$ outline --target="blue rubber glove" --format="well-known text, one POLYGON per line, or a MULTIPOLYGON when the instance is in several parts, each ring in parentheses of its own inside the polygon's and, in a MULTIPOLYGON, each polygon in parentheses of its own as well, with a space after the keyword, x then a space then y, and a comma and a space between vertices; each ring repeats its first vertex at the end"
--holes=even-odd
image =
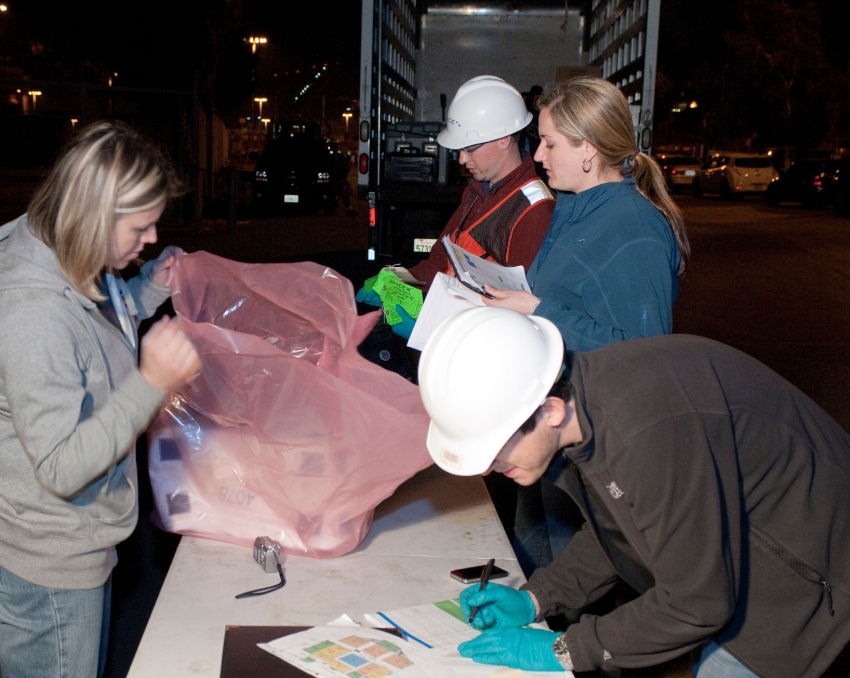
POLYGON ((377 292, 373 289, 366 291, 365 288, 361 288, 357 293, 355 298, 357 302, 365 303, 370 305, 379 307, 382 306, 382 301, 377 292))
POLYGON ((395 311, 399 314, 402 319, 402 322, 391 326, 394 333, 408 341, 417 320, 413 318, 403 309, 403 307, 397 304, 395 307, 395 311))
POLYGON ((458 647, 461 656, 470 658, 479 663, 501 665, 528 671, 565 671, 553 652, 553 644, 559 633, 545 630, 522 628, 496 628, 484 631, 478 638, 462 643, 458 647))
POLYGON ((473 627, 480 630, 493 627, 520 627, 529 624, 536 618, 537 614, 533 600, 528 592, 497 584, 489 583, 483 591, 479 591, 479 584, 468 587, 460 594, 460 605, 468 622, 472 606, 480 606, 473 623, 473 627))

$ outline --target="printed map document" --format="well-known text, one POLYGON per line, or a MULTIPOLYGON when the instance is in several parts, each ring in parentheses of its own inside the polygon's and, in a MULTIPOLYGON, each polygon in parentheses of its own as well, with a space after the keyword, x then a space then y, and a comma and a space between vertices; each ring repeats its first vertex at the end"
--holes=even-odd
POLYGON ((454 677, 452 673, 447 673, 436 657, 420 645, 406 641, 380 630, 339 626, 321 626, 278 638, 266 643, 258 643, 260 647, 304 672, 317 678, 397 678, 401 676, 412 678, 430 678, 434 676, 454 677))

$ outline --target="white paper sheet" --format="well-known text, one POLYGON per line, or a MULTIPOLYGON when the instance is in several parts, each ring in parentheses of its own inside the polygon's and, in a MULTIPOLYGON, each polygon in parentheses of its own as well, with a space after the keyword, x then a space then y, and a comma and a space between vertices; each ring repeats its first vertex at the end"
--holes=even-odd
POLYGON ((407 344, 410 347, 421 351, 432 334, 442 321, 461 311, 483 305, 482 296, 462 285, 454 278, 438 272, 426 296, 421 310, 407 344))
MULTIPOLYGON (((481 633, 464 622, 462 611, 457 601, 442 601, 437 603, 417 606, 377 613, 379 617, 398 629, 405 638, 421 644, 437 656, 447 675, 453 674, 465 678, 489 678, 503 668, 477 663, 467 658, 461 657, 457 650, 459 644, 476 637, 481 633)), ((572 672, 519 672, 518 675, 530 678, 553 678, 553 676, 566 676, 573 678, 572 672)), ((531 625, 540 628, 545 628, 540 625, 531 625)))

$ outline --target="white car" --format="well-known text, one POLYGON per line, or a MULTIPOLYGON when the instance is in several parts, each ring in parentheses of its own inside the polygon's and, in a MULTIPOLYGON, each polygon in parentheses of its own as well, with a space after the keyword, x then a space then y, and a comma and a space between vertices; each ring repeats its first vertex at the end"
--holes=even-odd
POLYGON ((773 166, 771 156, 765 155, 738 153, 727 153, 714 155, 698 174, 693 183, 694 196, 700 197, 705 193, 717 193, 726 198, 751 194, 764 194, 769 184, 778 178, 778 173, 773 166))
POLYGON ((691 156, 687 156, 666 154, 661 154, 655 157, 664 175, 668 190, 675 192, 682 188, 690 188, 696 176, 701 168, 702 163, 696 158, 691 156))

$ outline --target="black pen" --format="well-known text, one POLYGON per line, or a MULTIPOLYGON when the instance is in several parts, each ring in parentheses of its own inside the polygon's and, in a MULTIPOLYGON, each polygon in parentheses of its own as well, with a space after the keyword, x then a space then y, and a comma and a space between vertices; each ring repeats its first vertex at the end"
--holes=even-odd
MULTIPOLYGON (((496 560, 491 558, 487 563, 484 568, 480 581, 479 591, 483 591, 486 587, 492 572, 496 560)), ((471 626, 480 606, 472 606, 470 613, 468 623, 471 626)))

